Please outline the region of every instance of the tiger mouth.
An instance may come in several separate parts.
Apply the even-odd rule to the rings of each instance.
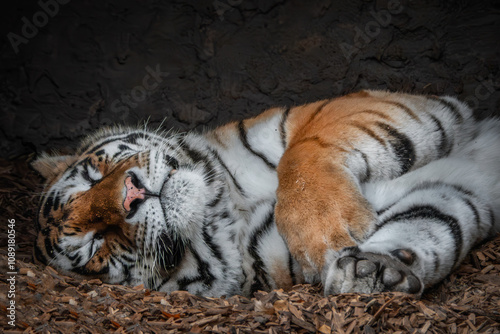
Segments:
[[[127,213],[126,219],[132,219],[137,211],[138,207],[148,199],[152,197],[156,198],[160,198],[161,191],[157,194],[149,190],[141,181],[137,174],[131,171],[128,171],[124,181],[125,190],[124,199],[122,205]],[[176,162],[172,166],[167,178],[163,181],[162,189],[168,181],[177,171],[176,166],[178,169],[178,163]]]
[[[149,198],[154,197],[159,197],[159,195],[153,193],[146,188],[134,172],[127,172],[128,176],[124,179],[125,191],[125,198],[123,202],[123,207],[127,213],[126,219],[130,219],[134,217],[137,212],[139,207]]]

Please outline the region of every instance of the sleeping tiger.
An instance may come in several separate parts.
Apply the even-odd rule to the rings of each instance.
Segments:
[[[101,130],[83,142],[74,155],[60,156],[42,155],[32,165],[47,180],[36,223],[37,237],[34,248],[34,259],[76,275],[96,277],[110,283],[137,285],[160,291],[184,290],[203,296],[250,295],[256,290],[287,289],[298,283],[322,283],[325,293],[400,291],[420,296],[424,289],[440,281],[459,265],[472,246],[500,231],[500,121],[493,118],[475,122],[469,108],[454,98],[371,91],[360,91],[346,96],[288,108],[272,108],[256,117],[228,124],[207,132],[182,134],[121,127]]]

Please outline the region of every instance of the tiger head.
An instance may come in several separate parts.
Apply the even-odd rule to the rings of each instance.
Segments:
[[[74,155],[64,156],[54,156],[44,155],[33,162],[33,166],[46,180],[36,224],[37,234],[34,250],[35,260],[56,267],[64,272],[100,278],[106,282],[133,285],[144,283],[147,287],[155,284],[150,281],[168,277],[181,265],[192,241],[200,237],[204,211],[208,201],[213,201],[214,194],[220,193],[214,170],[196,161],[190,152],[181,148],[187,137],[179,135],[162,135],[143,130],[114,128],[102,131],[84,141]]]

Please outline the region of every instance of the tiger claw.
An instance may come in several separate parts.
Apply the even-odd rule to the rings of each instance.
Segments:
[[[344,249],[338,253],[331,252],[327,257],[327,264],[322,275],[325,295],[344,293],[372,293],[388,291],[397,291],[419,295],[423,292],[423,285],[421,281],[412,271],[405,262],[413,262],[415,256],[410,251],[404,250],[395,250],[402,251],[402,260],[399,256],[386,254],[377,254],[369,252],[362,252],[356,247],[350,247]],[[412,261],[409,261],[410,256]]]

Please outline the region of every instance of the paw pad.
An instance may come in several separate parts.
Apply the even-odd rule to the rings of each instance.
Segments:
[[[393,251],[389,254],[378,254],[367,252],[362,252],[357,248],[346,248],[340,252],[339,256],[326,266],[323,275],[323,282],[325,289],[325,294],[346,293],[350,292],[365,293],[370,293],[388,291],[398,291],[413,294],[420,294],[423,289],[423,285],[420,279],[414,274],[409,265],[415,261],[416,256],[412,251],[404,249],[398,249]]]
[[[412,251],[405,249],[396,249],[391,252],[391,254],[407,265],[411,265],[414,261],[416,257],[416,256]]]
[[[376,264],[373,262],[366,260],[361,260],[357,262],[356,269],[356,274],[357,276],[362,278],[367,276],[373,273],[378,269]],[[351,259],[355,260],[354,258]]]

